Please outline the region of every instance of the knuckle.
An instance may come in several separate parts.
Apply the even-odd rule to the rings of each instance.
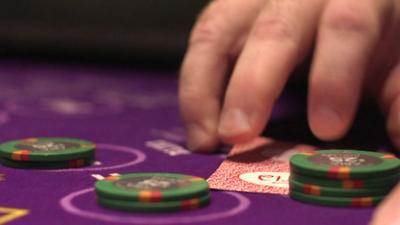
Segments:
[[[203,102],[205,98],[206,97],[207,97],[206,93],[198,89],[194,88],[189,88],[185,87],[187,88],[181,88],[179,92],[179,102],[183,105],[192,105],[195,103]]]
[[[193,28],[190,37],[189,41],[189,45],[208,44],[213,44],[217,43],[221,40],[222,36],[224,23],[222,14],[212,7],[208,7],[210,8],[204,12],[200,17]]]
[[[278,42],[286,41],[295,43],[296,42],[294,32],[294,28],[287,22],[282,19],[276,18],[261,18],[256,22],[252,31],[251,36],[257,40],[262,41],[280,41]]]
[[[338,8],[340,9],[335,9],[330,11],[327,15],[324,26],[335,32],[344,33],[350,33],[362,35],[371,35],[375,32],[374,27],[371,21],[370,17],[356,10],[352,10],[343,8]]]
[[[195,26],[193,29],[189,42],[190,45],[207,44],[217,43],[219,39],[220,35],[219,29],[217,28],[218,26],[212,21],[207,20],[205,21],[199,21]]]

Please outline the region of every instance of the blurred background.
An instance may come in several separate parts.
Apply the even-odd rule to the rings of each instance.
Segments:
[[[12,1],[3,1],[0,7],[0,58],[18,58],[72,61],[103,63],[114,63],[155,68],[168,68],[177,69],[185,50],[190,30],[197,16],[208,1],[203,0],[71,0],[16,0]]]

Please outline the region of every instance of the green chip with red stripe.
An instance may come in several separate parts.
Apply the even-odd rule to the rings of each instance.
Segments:
[[[339,197],[354,197],[377,196],[383,196],[389,193],[394,186],[395,185],[385,187],[364,189],[366,188],[352,189],[346,189],[331,187],[321,186],[308,183],[302,183],[293,179],[289,179],[289,184],[290,190],[310,195],[320,196]]]
[[[320,151],[301,153],[293,155],[290,160],[291,173],[300,174],[311,177],[318,177],[328,179],[344,180],[349,179],[367,179],[398,174],[400,171],[400,160],[391,154],[357,150],[320,150]]]
[[[45,170],[58,169],[79,168],[91,165],[93,161],[93,159],[91,158],[75,159],[63,161],[40,162],[32,161],[16,161],[0,157],[0,164],[7,167],[22,169],[36,169]]]
[[[320,186],[339,188],[346,189],[361,189],[376,188],[380,188],[391,187],[397,184],[400,180],[400,174],[391,175],[368,179],[350,179],[340,180],[326,179],[307,176],[304,176],[300,174],[294,173],[290,173],[290,179],[303,183],[305,183]]]
[[[94,158],[95,152],[95,144],[89,141],[79,139],[67,138],[56,138],[43,137],[39,138],[29,138],[18,140],[9,141],[1,144],[0,147],[0,157],[1,157],[15,161],[36,161],[40,162],[55,161],[61,161],[77,159],[88,158]]]
[[[376,205],[386,197],[384,196],[359,197],[334,197],[318,196],[310,195],[291,190],[290,190],[289,194],[290,198],[301,202],[325,206],[340,207],[361,208],[372,207]]]
[[[202,196],[206,196],[209,192],[208,182],[200,177],[183,174],[169,173],[130,173],[116,176],[110,176],[96,182],[95,187],[97,195],[99,198],[130,201],[137,202],[159,202],[185,200]]]
[[[210,200],[210,196],[208,193],[207,195],[189,199],[183,200],[172,201],[164,202],[136,202],[120,200],[111,199],[103,198],[101,197],[97,199],[99,205],[103,207],[121,211],[142,212],[167,212],[184,211],[197,209],[205,206],[209,204]]]

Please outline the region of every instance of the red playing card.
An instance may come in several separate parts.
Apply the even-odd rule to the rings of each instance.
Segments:
[[[208,179],[209,185],[213,189],[249,192],[257,192],[281,194],[288,194],[288,189],[289,165],[289,160],[292,155],[299,152],[305,152],[314,151],[315,147],[307,145],[279,142],[269,138],[259,137],[251,142],[244,144],[234,146],[228,156],[220,166]]]

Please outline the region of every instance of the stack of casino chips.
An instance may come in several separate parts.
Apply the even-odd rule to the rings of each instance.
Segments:
[[[8,167],[24,169],[53,169],[76,168],[89,165],[95,160],[95,144],[89,141],[69,138],[56,138],[44,137],[42,138],[30,138],[10,141],[0,144],[0,164]]]
[[[400,160],[393,155],[384,153],[354,150],[321,150],[319,151],[297,154],[291,157],[290,162],[290,166],[291,174],[289,180],[289,195],[292,199],[303,202],[313,204],[337,207],[370,207],[375,205],[382,201],[385,197],[398,182],[400,178]]]
[[[190,175],[170,173],[131,173],[114,176],[110,176],[96,182],[95,186],[97,197],[97,201],[100,206],[111,209],[123,211],[140,212],[170,212],[197,209],[208,204],[210,200],[210,196],[209,187],[207,181],[202,178]]]

